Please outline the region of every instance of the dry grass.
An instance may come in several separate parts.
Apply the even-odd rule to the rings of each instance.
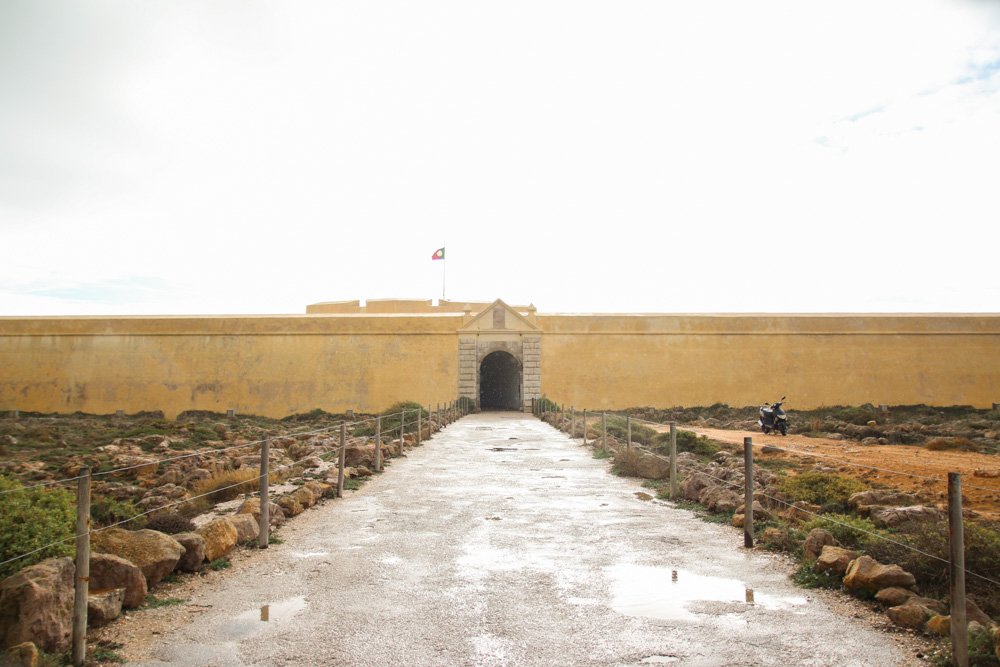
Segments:
[[[925,447],[929,450],[936,451],[955,449],[963,451],[977,452],[980,451],[980,446],[967,438],[960,437],[956,438],[937,438],[928,442]]]
[[[232,500],[243,494],[257,492],[260,482],[258,469],[243,469],[226,471],[196,483],[191,489],[192,496],[205,496],[211,504],[215,504]]]
[[[624,476],[633,477],[639,476],[640,464],[643,454],[641,451],[635,448],[629,449],[621,449],[615,456],[615,461],[613,467],[613,471],[617,474]]]

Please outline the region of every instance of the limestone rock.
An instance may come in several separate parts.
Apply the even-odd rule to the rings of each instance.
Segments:
[[[760,537],[761,540],[765,542],[776,543],[783,543],[787,536],[787,532],[774,527],[769,527],[764,530]]]
[[[64,557],[46,560],[23,569],[0,583],[0,649],[14,646],[27,642],[33,642],[45,652],[54,653],[68,647],[71,641],[75,567],[72,558]]]
[[[173,570],[184,552],[184,547],[172,537],[161,532],[147,529],[132,531],[115,528],[110,528],[94,533],[91,538],[92,542],[91,549],[96,553],[108,553],[122,557],[139,567],[146,579],[148,587],[152,587]]]
[[[317,497],[312,489],[307,486],[301,486],[289,495],[305,509],[312,507],[316,503]]]
[[[741,499],[736,493],[719,485],[714,485],[703,488],[699,496],[699,502],[707,506],[712,511],[720,512],[735,511],[736,507],[740,504]]]
[[[205,559],[211,562],[230,553],[237,543],[238,533],[234,525],[228,518],[223,517],[214,520],[194,531],[203,537],[205,544]]]
[[[204,538],[196,532],[178,533],[173,536],[185,549],[185,553],[177,563],[177,569],[186,572],[196,572],[200,570],[205,559],[206,553],[206,547]]]
[[[260,498],[248,498],[240,507],[237,511],[237,514],[247,514],[252,515],[259,525],[260,515]],[[283,511],[280,506],[273,502],[269,502],[269,524],[273,527],[280,526],[285,523],[285,516]]]
[[[643,452],[638,458],[636,462],[635,472],[638,477],[645,479],[660,479],[669,477],[670,471],[670,467],[669,462],[655,456]]]
[[[918,630],[922,629],[931,617],[927,610],[923,606],[907,604],[901,606],[889,608],[886,612],[887,615],[894,624],[900,627]]]
[[[1,656],[3,667],[39,667],[41,663],[41,655],[35,644],[29,641],[17,645],[9,648]]]
[[[125,594],[125,588],[112,588],[108,589],[92,589],[88,591],[88,627],[98,627],[105,624],[118,617],[121,611]]]
[[[186,488],[191,489],[199,483],[211,478],[212,474],[209,470],[201,468],[196,468],[187,474],[187,476],[183,479],[182,484]]]
[[[875,595],[875,599],[881,603],[887,606],[893,607],[902,605],[912,598],[917,596],[912,591],[898,587],[890,587],[881,590]]]
[[[936,508],[921,506],[908,506],[906,507],[885,507],[871,511],[870,518],[875,525],[882,528],[899,528],[905,524],[914,524],[935,523],[947,519],[945,512]]]
[[[304,486],[311,490],[318,500],[325,497],[330,497],[331,493],[336,490],[333,485],[313,480],[306,482]]]
[[[299,502],[289,494],[288,494],[277,497],[276,502],[280,507],[286,517],[294,517],[301,513],[304,509],[300,502]]]
[[[112,464],[115,470],[126,468],[120,472],[114,473],[114,476],[140,477],[148,477],[156,474],[159,463],[153,459],[126,454],[122,454],[112,458]]]
[[[844,574],[851,562],[859,557],[858,553],[838,546],[826,545],[817,559],[814,566],[817,571],[831,571]]]
[[[345,446],[345,466],[353,467],[364,466],[370,469],[374,468],[374,451],[375,453],[374,443],[359,443]]]
[[[752,504],[752,508],[754,521],[763,521],[769,519],[770,515],[764,508],[759,501],[754,500]],[[745,504],[742,504],[735,510],[737,514],[745,514]]]
[[[985,628],[992,628],[997,626],[988,615],[983,612],[974,601],[970,599],[966,599],[966,617],[968,622],[977,622]]]
[[[679,486],[680,491],[685,499],[696,502],[699,501],[700,495],[702,491],[705,487],[716,485],[715,481],[703,473],[694,472],[687,476]]]
[[[993,630],[992,636],[993,644],[997,658],[1000,660],[1000,627],[998,627]]]
[[[905,506],[917,504],[919,501],[915,495],[886,490],[869,490],[852,494],[848,500],[848,505],[853,509],[866,505],[895,506]]]
[[[831,533],[823,529],[817,528],[810,531],[805,540],[803,545],[804,553],[804,560],[808,562],[816,560],[822,551],[824,546],[830,545],[835,546],[840,546],[839,542],[835,539]]]
[[[174,468],[164,473],[157,481],[157,486],[162,486],[167,484],[178,485],[182,484],[184,477],[183,473],[179,468]]]
[[[237,530],[237,539],[241,544],[245,541],[256,541],[260,533],[259,524],[259,520],[254,520],[253,516],[249,514],[236,514],[228,518]]]
[[[883,565],[868,556],[861,556],[850,563],[844,578],[844,586],[850,591],[866,590],[875,593],[885,588],[894,587],[908,588],[915,586],[915,579],[913,575],[903,570],[897,565]]]
[[[820,506],[801,501],[793,504],[783,513],[784,517],[789,520],[800,521],[810,521],[823,510]]]
[[[927,625],[930,632],[937,635],[946,636],[950,634],[950,616],[937,615],[928,620]]]
[[[98,553],[92,553],[90,557],[90,566],[89,590],[124,588],[123,606],[133,608],[141,607],[145,602],[148,591],[147,580],[139,568],[129,560],[112,554]]]
[[[929,616],[940,615],[948,614],[948,608],[946,604],[937,600],[928,598],[924,598],[914,595],[904,604],[915,606],[919,606],[926,610]]]

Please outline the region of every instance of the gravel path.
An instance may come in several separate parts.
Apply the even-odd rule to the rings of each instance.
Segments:
[[[788,581],[790,566],[782,557],[743,551],[741,531],[707,523],[645,495],[636,482],[608,475],[606,461],[593,459],[589,450],[538,420],[520,413],[488,413],[462,418],[347,498],[304,513],[283,530],[284,542],[254,556],[249,566],[195,595],[187,604],[191,622],[147,647],[148,665],[609,665],[882,665],[910,663],[888,637],[841,615]]]

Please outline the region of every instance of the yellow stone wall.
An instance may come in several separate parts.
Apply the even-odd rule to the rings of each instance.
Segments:
[[[45,412],[81,411],[106,415],[124,408],[128,414],[143,410],[161,410],[170,418],[186,410],[206,410],[278,417],[319,408],[338,413],[349,408],[365,411],[382,409],[402,399],[427,403],[451,400],[456,397],[458,357],[457,330],[462,316],[347,316],[120,318],[0,318],[0,409]]]
[[[890,404],[972,405],[985,409],[1000,401],[1000,317],[989,315],[758,315],[633,315],[564,317],[539,315],[538,322],[543,331],[542,358],[543,391],[553,400],[573,406],[611,409],[646,405],[660,407],[709,405],[720,402],[736,406],[754,405],[788,396],[788,408],[807,409],[827,405]]]
[[[172,417],[185,410],[236,411],[275,417],[321,408],[333,412],[382,410],[398,400],[448,401],[458,394],[458,331],[464,320],[460,313],[408,315],[374,314],[266,316],[0,318],[0,410],[107,413],[159,410]],[[1000,315],[549,315],[539,314],[536,320],[542,331],[542,391],[553,400],[586,409],[713,404],[750,405],[787,396],[790,409],[865,403],[989,406],[1000,399]]]

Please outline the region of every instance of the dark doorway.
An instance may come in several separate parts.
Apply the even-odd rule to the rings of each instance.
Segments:
[[[480,408],[486,410],[521,410],[521,377],[520,366],[516,358],[509,353],[501,351],[489,353],[480,364]]]

